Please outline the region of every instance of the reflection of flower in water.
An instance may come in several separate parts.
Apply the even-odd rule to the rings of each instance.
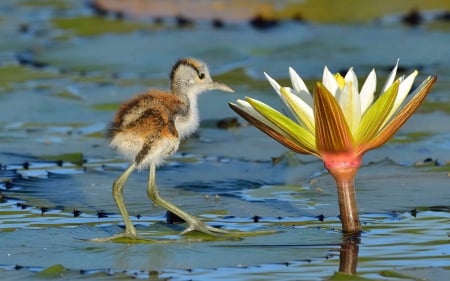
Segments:
[[[375,98],[376,84],[376,74],[373,69],[358,92],[358,78],[351,67],[344,77],[339,74],[333,75],[325,66],[322,82],[317,82],[312,96],[300,76],[291,68],[289,70],[293,89],[280,86],[276,81],[266,74],[268,80],[295,117],[295,121],[280,112],[257,100],[248,97],[244,100],[239,100],[235,103],[230,103],[231,108],[252,124],[285,146],[298,153],[315,155],[324,161],[324,165],[337,182],[342,224],[345,233],[354,233],[360,231],[360,226],[354,191],[354,178],[359,167],[363,156],[366,151],[379,147],[389,140],[414,112],[423,101],[436,80],[436,76],[430,76],[413,92],[409,100],[405,101],[411,89],[418,72],[414,71],[409,76],[396,79],[398,63],[390,74],[379,96]]]

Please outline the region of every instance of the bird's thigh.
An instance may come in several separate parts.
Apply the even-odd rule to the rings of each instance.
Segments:
[[[179,141],[178,139],[174,138],[164,138],[166,139],[162,139],[159,145],[159,146],[161,149],[161,154],[169,156],[175,154],[179,147],[180,142]]]

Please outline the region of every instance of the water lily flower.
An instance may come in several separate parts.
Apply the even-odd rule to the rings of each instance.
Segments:
[[[357,233],[361,230],[355,195],[354,179],[361,164],[364,153],[382,145],[390,139],[417,109],[430,91],[437,78],[433,75],[427,78],[410,94],[415,79],[419,71],[414,71],[407,76],[396,77],[398,66],[398,61],[382,88],[381,93],[376,96],[376,72],[372,69],[359,91],[357,75],[351,67],[344,77],[338,73],[333,75],[325,66],[322,81],[316,83],[313,94],[310,93],[304,82],[294,69],[288,68],[293,88],[280,86],[275,80],[265,73],[267,79],[291,112],[293,119],[260,101],[248,97],[244,100],[239,100],[235,103],[230,103],[230,107],[245,119],[274,139],[294,151],[303,154],[311,154],[323,160],[326,168],[336,181],[338,190],[338,197],[343,228],[343,233]]]

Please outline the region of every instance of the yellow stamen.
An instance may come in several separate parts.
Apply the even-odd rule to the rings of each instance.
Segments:
[[[345,85],[345,81],[344,77],[342,77],[340,73],[337,73],[334,75],[339,87],[339,89],[343,90],[341,89],[343,89]]]

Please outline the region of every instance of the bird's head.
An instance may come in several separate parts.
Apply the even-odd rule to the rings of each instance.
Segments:
[[[234,92],[231,88],[224,84],[213,81],[210,74],[207,66],[204,62],[191,58],[185,58],[178,61],[173,67],[170,75],[171,87],[172,92],[179,95],[196,95],[209,90],[219,90],[229,92]]]

